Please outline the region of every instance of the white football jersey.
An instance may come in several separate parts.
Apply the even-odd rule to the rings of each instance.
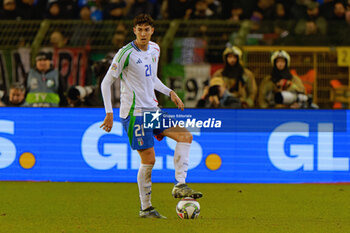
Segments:
[[[144,109],[156,109],[158,106],[158,102],[154,91],[155,89],[164,94],[169,96],[171,90],[168,88],[158,79],[157,74],[158,64],[160,53],[160,47],[155,43],[150,41],[147,51],[140,50],[133,42],[131,42],[119,50],[114,57],[111,65],[105,76],[101,86],[106,112],[112,112],[112,109],[110,97],[110,86],[114,79],[121,78],[120,117],[125,118],[132,113],[134,116],[141,115],[141,111]]]

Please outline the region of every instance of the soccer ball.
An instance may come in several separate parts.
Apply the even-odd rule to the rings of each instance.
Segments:
[[[184,219],[194,219],[198,217],[200,213],[200,206],[199,202],[192,198],[188,197],[181,199],[178,203],[176,207],[176,211],[179,218]]]

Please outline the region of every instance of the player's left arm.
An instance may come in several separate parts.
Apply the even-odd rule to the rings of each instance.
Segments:
[[[171,99],[178,108],[179,109],[184,110],[184,103],[182,101],[177,95],[174,91],[171,91],[170,93],[170,97]]]
[[[162,83],[160,79],[157,76],[157,66],[155,75],[153,76],[154,88],[156,90],[164,94],[165,95],[170,96],[171,99],[174,103],[179,109],[184,110],[184,105],[182,101],[175,92]],[[158,52],[158,60],[159,62],[160,54],[160,49],[158,45],[155,45]],[[158,63],[156,64],[158,65]]]
[[[154,86],[155,90],[156,90],[164,94],[165,95],[170,96],[171,99],[174,103],[179,109],[184,110],[184,105],[182,101],[173,90],[172,90],[166,86],[160,81],[158,77],[154,77]]]

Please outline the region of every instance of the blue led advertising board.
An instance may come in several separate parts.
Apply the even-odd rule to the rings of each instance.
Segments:
[[[350,154],[349,111],[319,110],[240,110],[218,109],[188,109],[181,111],[174,109],[166,109],[167,114],[182,117],[190,118],[188,126],[202,126],[191,130],[193,136],[187,182],[214,183],[289,183],[350,182],[349,160]],[[130,149],[127,136],[118,117],[119,109],[114,110],[115,121],[113,129],[109,134],[99,128],[105,116],[104,108],[6,108],[0,108],[0,180],[43,181],[135,182],[140,161],[138,153]],[[155,139],[156,162],[152,176],[153,182],[174,182],[173,155],[176,143],[172,139],[166,138],[159,142]]]

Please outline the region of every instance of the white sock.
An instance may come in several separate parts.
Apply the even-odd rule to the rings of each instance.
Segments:
[[[174,155],[175,178],[177,184],[184,184],[186,179],[188,167],[189,157],[189,155],[191,143],[179,142],[176,145]]]
[[[151,179],[152,169],[154,165],[152,164],[141,164],[139,169],[138,172],[137,179],[139,191],[139,195],[141,203],[141,208],[142,210],[147,209],[147,208],[152,206],[151,201],[152,183]]]

